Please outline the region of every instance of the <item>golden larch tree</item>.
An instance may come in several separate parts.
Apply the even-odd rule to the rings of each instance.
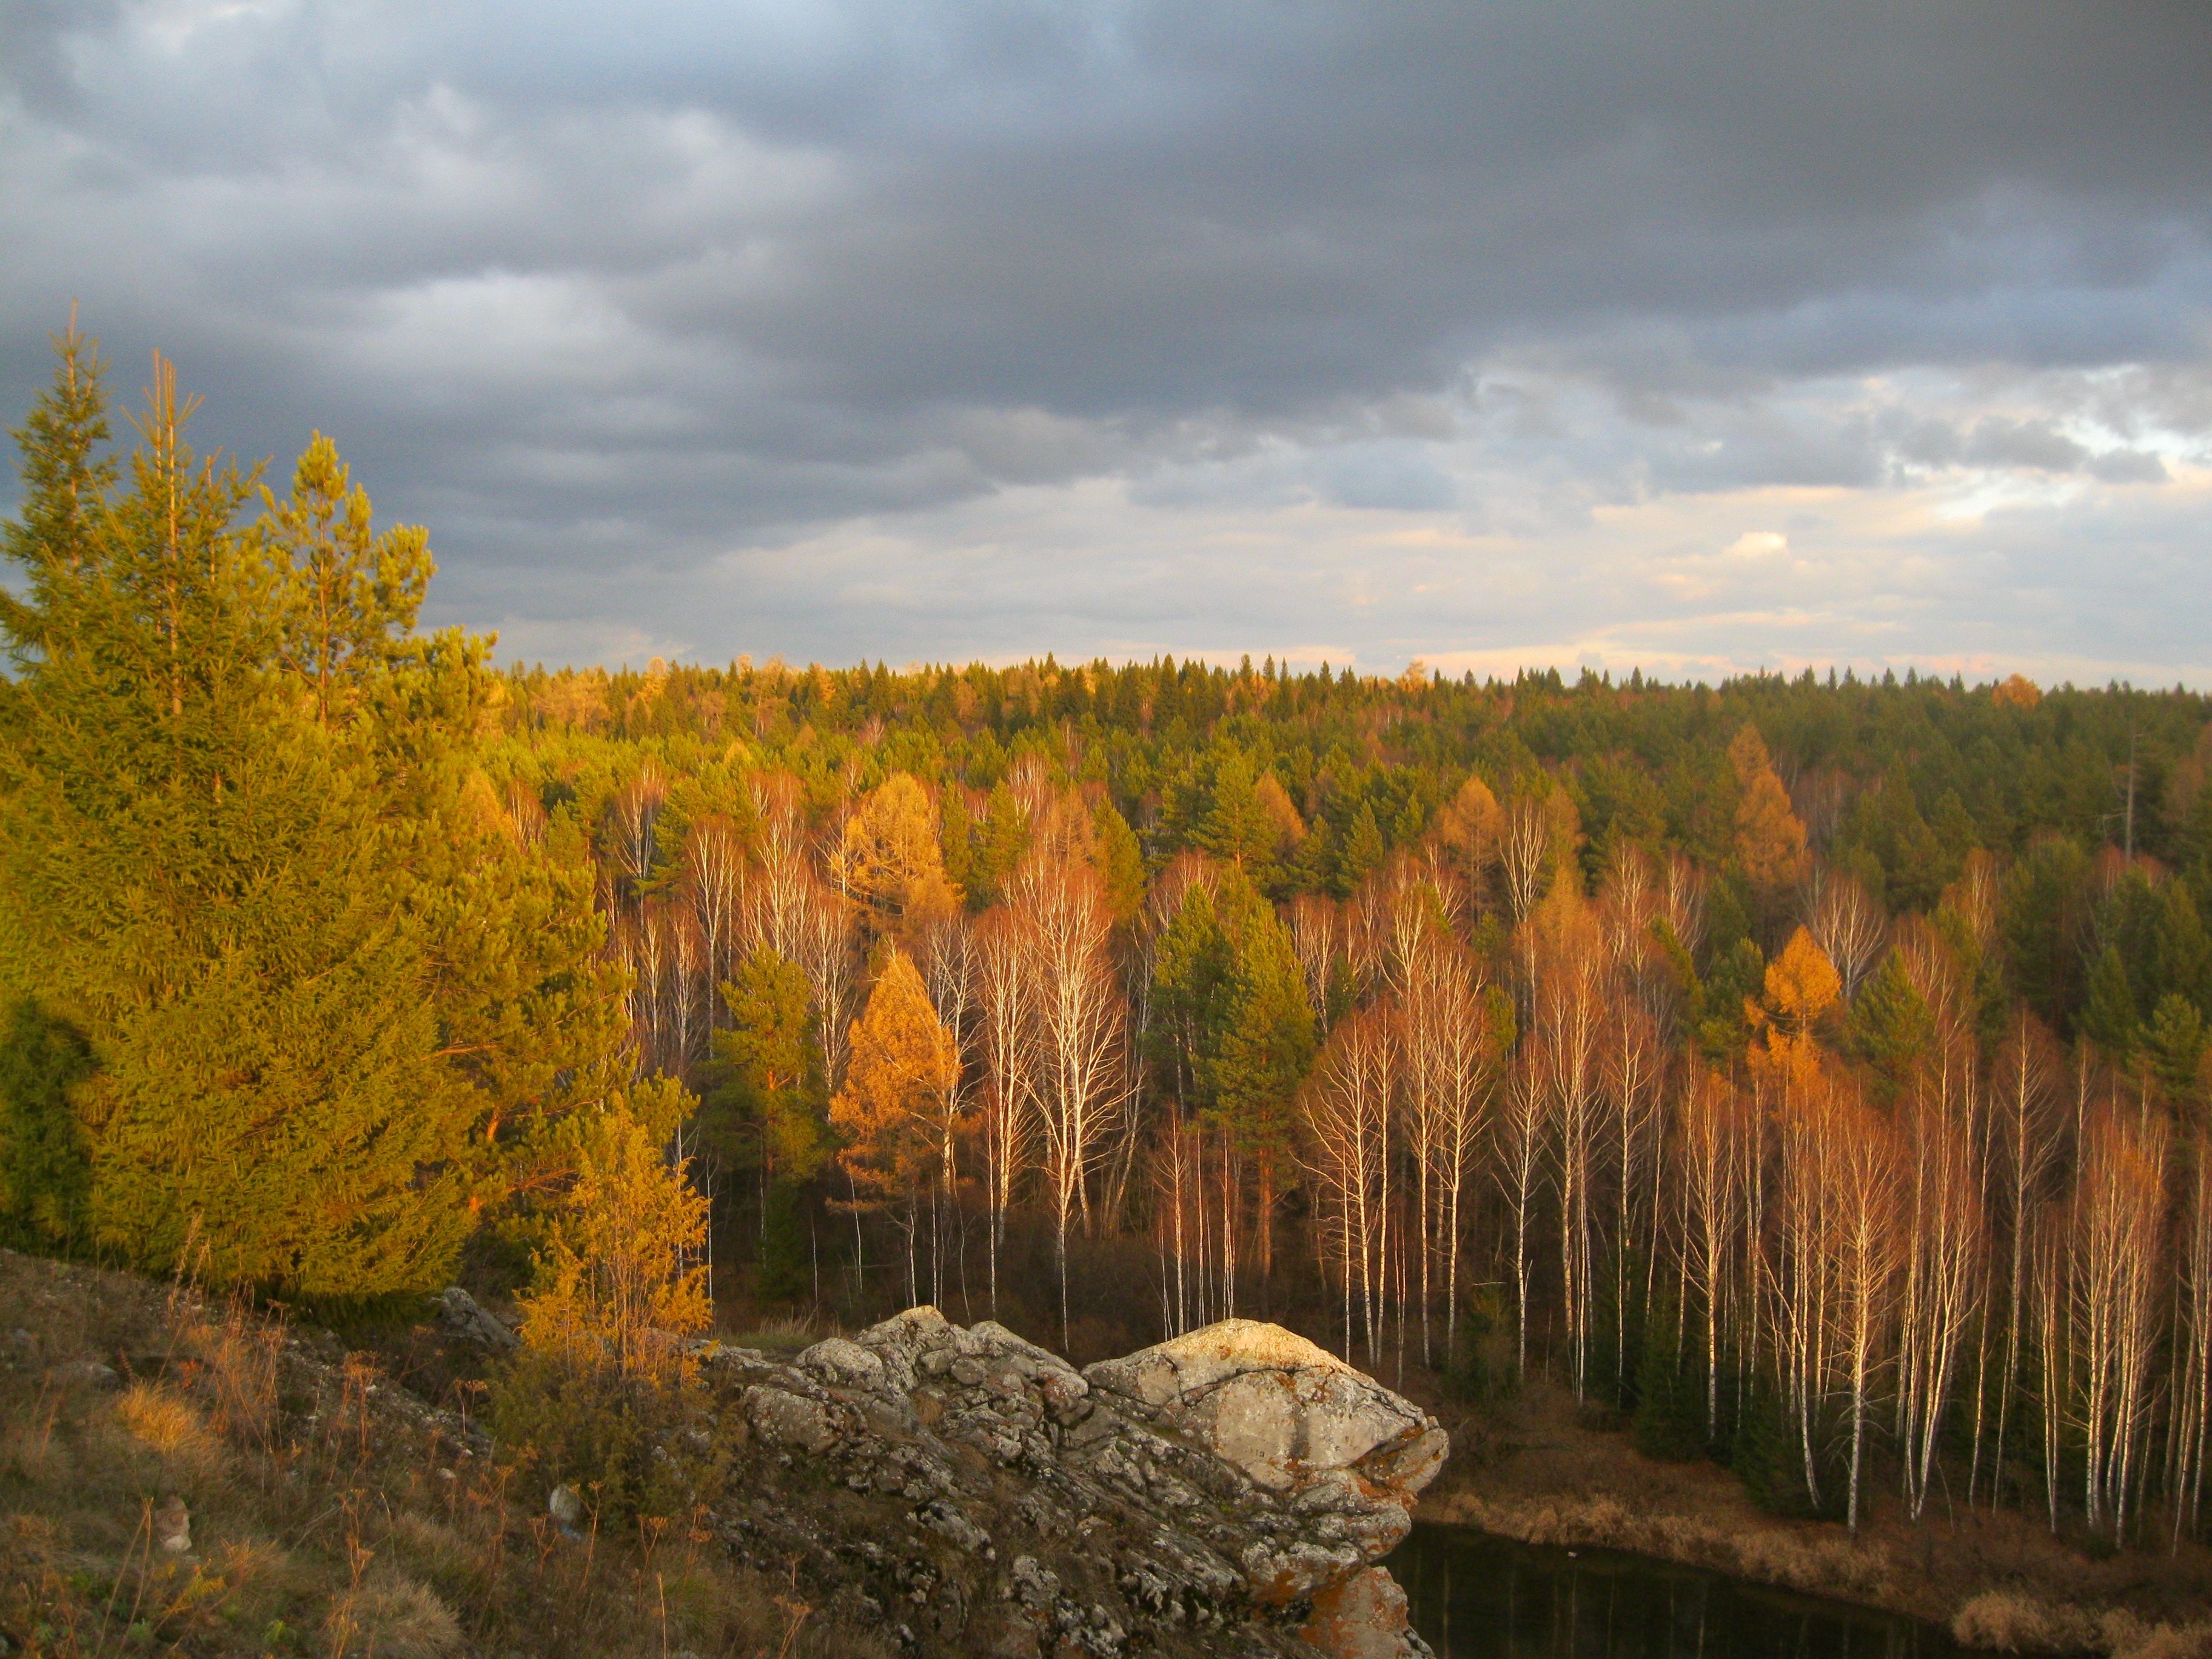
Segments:
[[[869,794],[846,824],[837,859],[837,872],[847,892],[860,908],[865,924],[872,934],[910,937],[920,925],[954,912],[961,902],[960,890],[946,877],[940,845],[938,805],[928,789],[909,774],[897,771]]]
[[[914,1200],[938,1162],[941,1150],[935,1141],[939,1103],[952,1091],[961,1065],[956,1044],[935,1010],[919,971],[904,951],[891,947],[860,1018],[853,1023],[845,1082],[830,1103],[830,1121],[845,1144],[837,1158],[851,1185],[851,1205],[857,1209],[892,1209],[912,1243]],[[909,1248],[910,1290],[914,1267]]]
[[[1820,1051],[1814,1029],[1820,1020],[1835,1004],[1842,988],[1838,974],[1804,927],[1798,927],[1779,956],[1765,968],[1763,998],[1746,1002],[1746,1017],[1759,1041],[1748,1055],[1755,1071],[1765,1071],[1800,1088],[1810,1084],[1820,1067]]]
[[[1798,882],[1805,872],[1808,861],[1806,830],[1755,727],[1747,723],[1731,743],[1728,752],[1741,791],[1735,817],[1735,854],[1755,890],[1765,898]]]

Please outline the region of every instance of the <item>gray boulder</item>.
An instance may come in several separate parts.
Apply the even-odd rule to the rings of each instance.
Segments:
[[[481,1306],[468,1291],[457,1285],[450,1286],[433,1297],[441,1323],[456,1335],[492,1351],[504,1352],[517,1347],[519,1338],[512,1329]]]
[[[1257,1536],[1240,1553],[1239,1562],[1253,1595],[1263,1602],[1308,1602],[1316,1610],[1304,1634],[1315,1645],[1346,1659],[1420,1651],[1405,1624],[1403,1595],[1371,1565],[1405,1538],[1418,1494],[1438,1473],[1449,1451],[1449,1437],[1435,1419],[1393,1391],[1293,1332],[1260,1322],[1231,1319],[1085,1370],[1095,1395],[1118,1396],[1152,1409],[1155,1422],[1186,1435],[1282,1500],[1304,1523],[1292,1536]]]
[[[824,1339],[791,1360],[714,1343],[691,1350],[724,1413],[743,1422],[736,1480],[715,1524],[733,1552],[765,1571],[800,1577],[822,1603],[855,1610],[904,1653],[1054,1656],[1354,1656],[1419,1654],[1387,1574],[1371,1565],[1404,1532],[1413,1493],[1433,1474],[1445,1443],[1431,1419],[1322,1351],[1274,1327],[1236,1321],[1080,1373],[1063,1358],[990,1321],[965,1328],[921,1306],[849,1336]]]

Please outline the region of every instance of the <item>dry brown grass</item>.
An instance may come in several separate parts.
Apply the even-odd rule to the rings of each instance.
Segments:
[[[2124,1609],[2096,1609],[2048,1600],[2017,1589],[1987,1591],[1964,1602],[1952,1621],[1953,1636],[1961,1645],[2008,1653],[2087,1653],[2110,1655],[2112,1659],[2206,1659],[2212,1655],[2212,1620],[2194,1620],[2179,1624],[2147,1620]]]
[[[42,1659],[87,1659],[133,1651],[185,1651],[214,1659],[439,1659],[468,1651],[651,1659],[674,1653],[884,1659],[876,1638],[813,1614],[793,1620],[790,1586],[732,1565],[711,1533],[681,1522],[573,1545],[514,1498],[509,1472],[463,1444],[459,1425],[406,1396],[367,1358],[188,1290],[0,1252],[0,1628]],[[191,1510],[191,1553],[179,1558],[158,1547],[155,1514],[174,1496]],[[87,1358],[105,1361],[125,1379],[113,1390],[82,1385],[66,1368]]]
[[[766,1320],[729,1339],[735,1346],[752,1348],[769,1353],[797,1353],[834,1332],[827,1322],[812,1314],[793,1314]]]
[[[2050,1604],[2017,1589],[1985,1591],[1963,1603],[1951,1621],[1954,1637],[1961,1645],[2010,1653],[2044,1653],[2090,1650],[2100,1634],[2097,1620],[2082,1609]]]
[[[2133,1659],[2212,1659],[2212,1552],[2142,1548],[2099,1559],[2054,1537],[2036,1516],[1949,1509],[1917,1523],[1877,1498],[1859,1537],[1832,1523],[1779,1519],[1757,1510],[1729,1473],[1706,1462],[1657,1462],[1638,1455],[1621,1431],[1589,1420],[1565,1395],[1536,1384],[1524,1398],[1474,1417],[1435,1400],[1455,1437],[1454,1458],[1420,1508],[1424,1518],[1461,1522],[1529,1542],[1613,1547],[1878,1607],[1952,1626],[1961,1644],[2003,1651],[2101,1653]]]
[[[384,1656],[384,1659],[447,1659],[463,1650],[464,1637],[453,1612],[434,1591],[399,1572],[379,1573],[358,1589],[349,1589],[334,1601],[321,1629],[332,1655],[356,1652]]]
[[[201,1413],[189,1401],[158,1383],[139,1382],[131,1383],[116,1401],[116,1415],[126,1430],[138,1440],[165,1457],[212,1453],[217,1439]]]
[[[1887,1601],[1896,1572],[1887,1548],[1807,1532],[1747,1529],[1736,1522],[1649,1510],[1601,1492],[1585,1497],[1564,1496],[1533,1501],[1498,1502],[1468,1493],[1455,1494],[1434,1507],[1432,1516],[1533,1544],[1612,1547],[1703,1566],[1791,1589],[1850,1599]]]

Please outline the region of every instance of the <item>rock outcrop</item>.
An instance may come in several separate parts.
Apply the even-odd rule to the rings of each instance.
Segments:
[[[716,1518],[734,1550],[761,1565],[795,1573],[911,1651],[1068,1659],[1079,1655],[1328,1654],[1346,1659],[1425,1653],[1403,1624],[1404,1597],[1374,1562],[1405,1534],[1413,1497],[1441,1465],[1448,1443],[1432,1419],[1330,1355],[1278,1327],[1233,1320],[1084,1371],[993,1322],[961,1328],[930,1308],[916,1308],[849,1339],[829,1338],[788,1361],[720,1345],[702,1351],[707,1376],[749,1429],[745,1477]]]
[[[1253,1594],[1273,1603],[1321,1597],[1330,1614],[1308,1632],[1337,1629],[1354,1603],[1326,1594],[1356,1581],[1370,1584],[1355,1605],[1378,1609],[1388,1573],[1373,1583],[1364,1571],[1406,1536],[1415,1498],[1442,1468],[1449,1440],[1437,1422],[1396,1394],[1306,1340],[1277,1326],[1231,1319],[1085,1370],[1094,1387],[1152,1408],[1159,1421],[1190,1436],[1311,1521],[1308,1532],[1285,1550],[1255,1539],[1240,1559]],[[1395,1616],[1395,1633],[1405,1628],[1402,1595],[1396,1606]]]
[[[511,1352],[519,1345],[516,1332],[482,1307],[468,1291],[458,1285],[448,1287],[430,1299],[443,1326],[455,1335],[495,1353]]]

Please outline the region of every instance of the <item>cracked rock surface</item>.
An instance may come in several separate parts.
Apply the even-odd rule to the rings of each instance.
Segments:
[[[1441,1465],[1448,1443],[1432,1419],[1329,1354],[1277,1326],[1231,1321],[1084,1371],[992,1322],[963,1328],[924,1306],[781,1362],[752,1350],[708,1344],[700,1357],[720,1405],[747,1425],[746,1468],[716,1519],[732,1550],[765,1569],[793,1571],[908,1652],[1068,1659],[1082,1655],[1419,1656],[1427,1651],[1403,1626],[1403,1598],[1372,1564],[1405,1534],[1414,1496]]]

